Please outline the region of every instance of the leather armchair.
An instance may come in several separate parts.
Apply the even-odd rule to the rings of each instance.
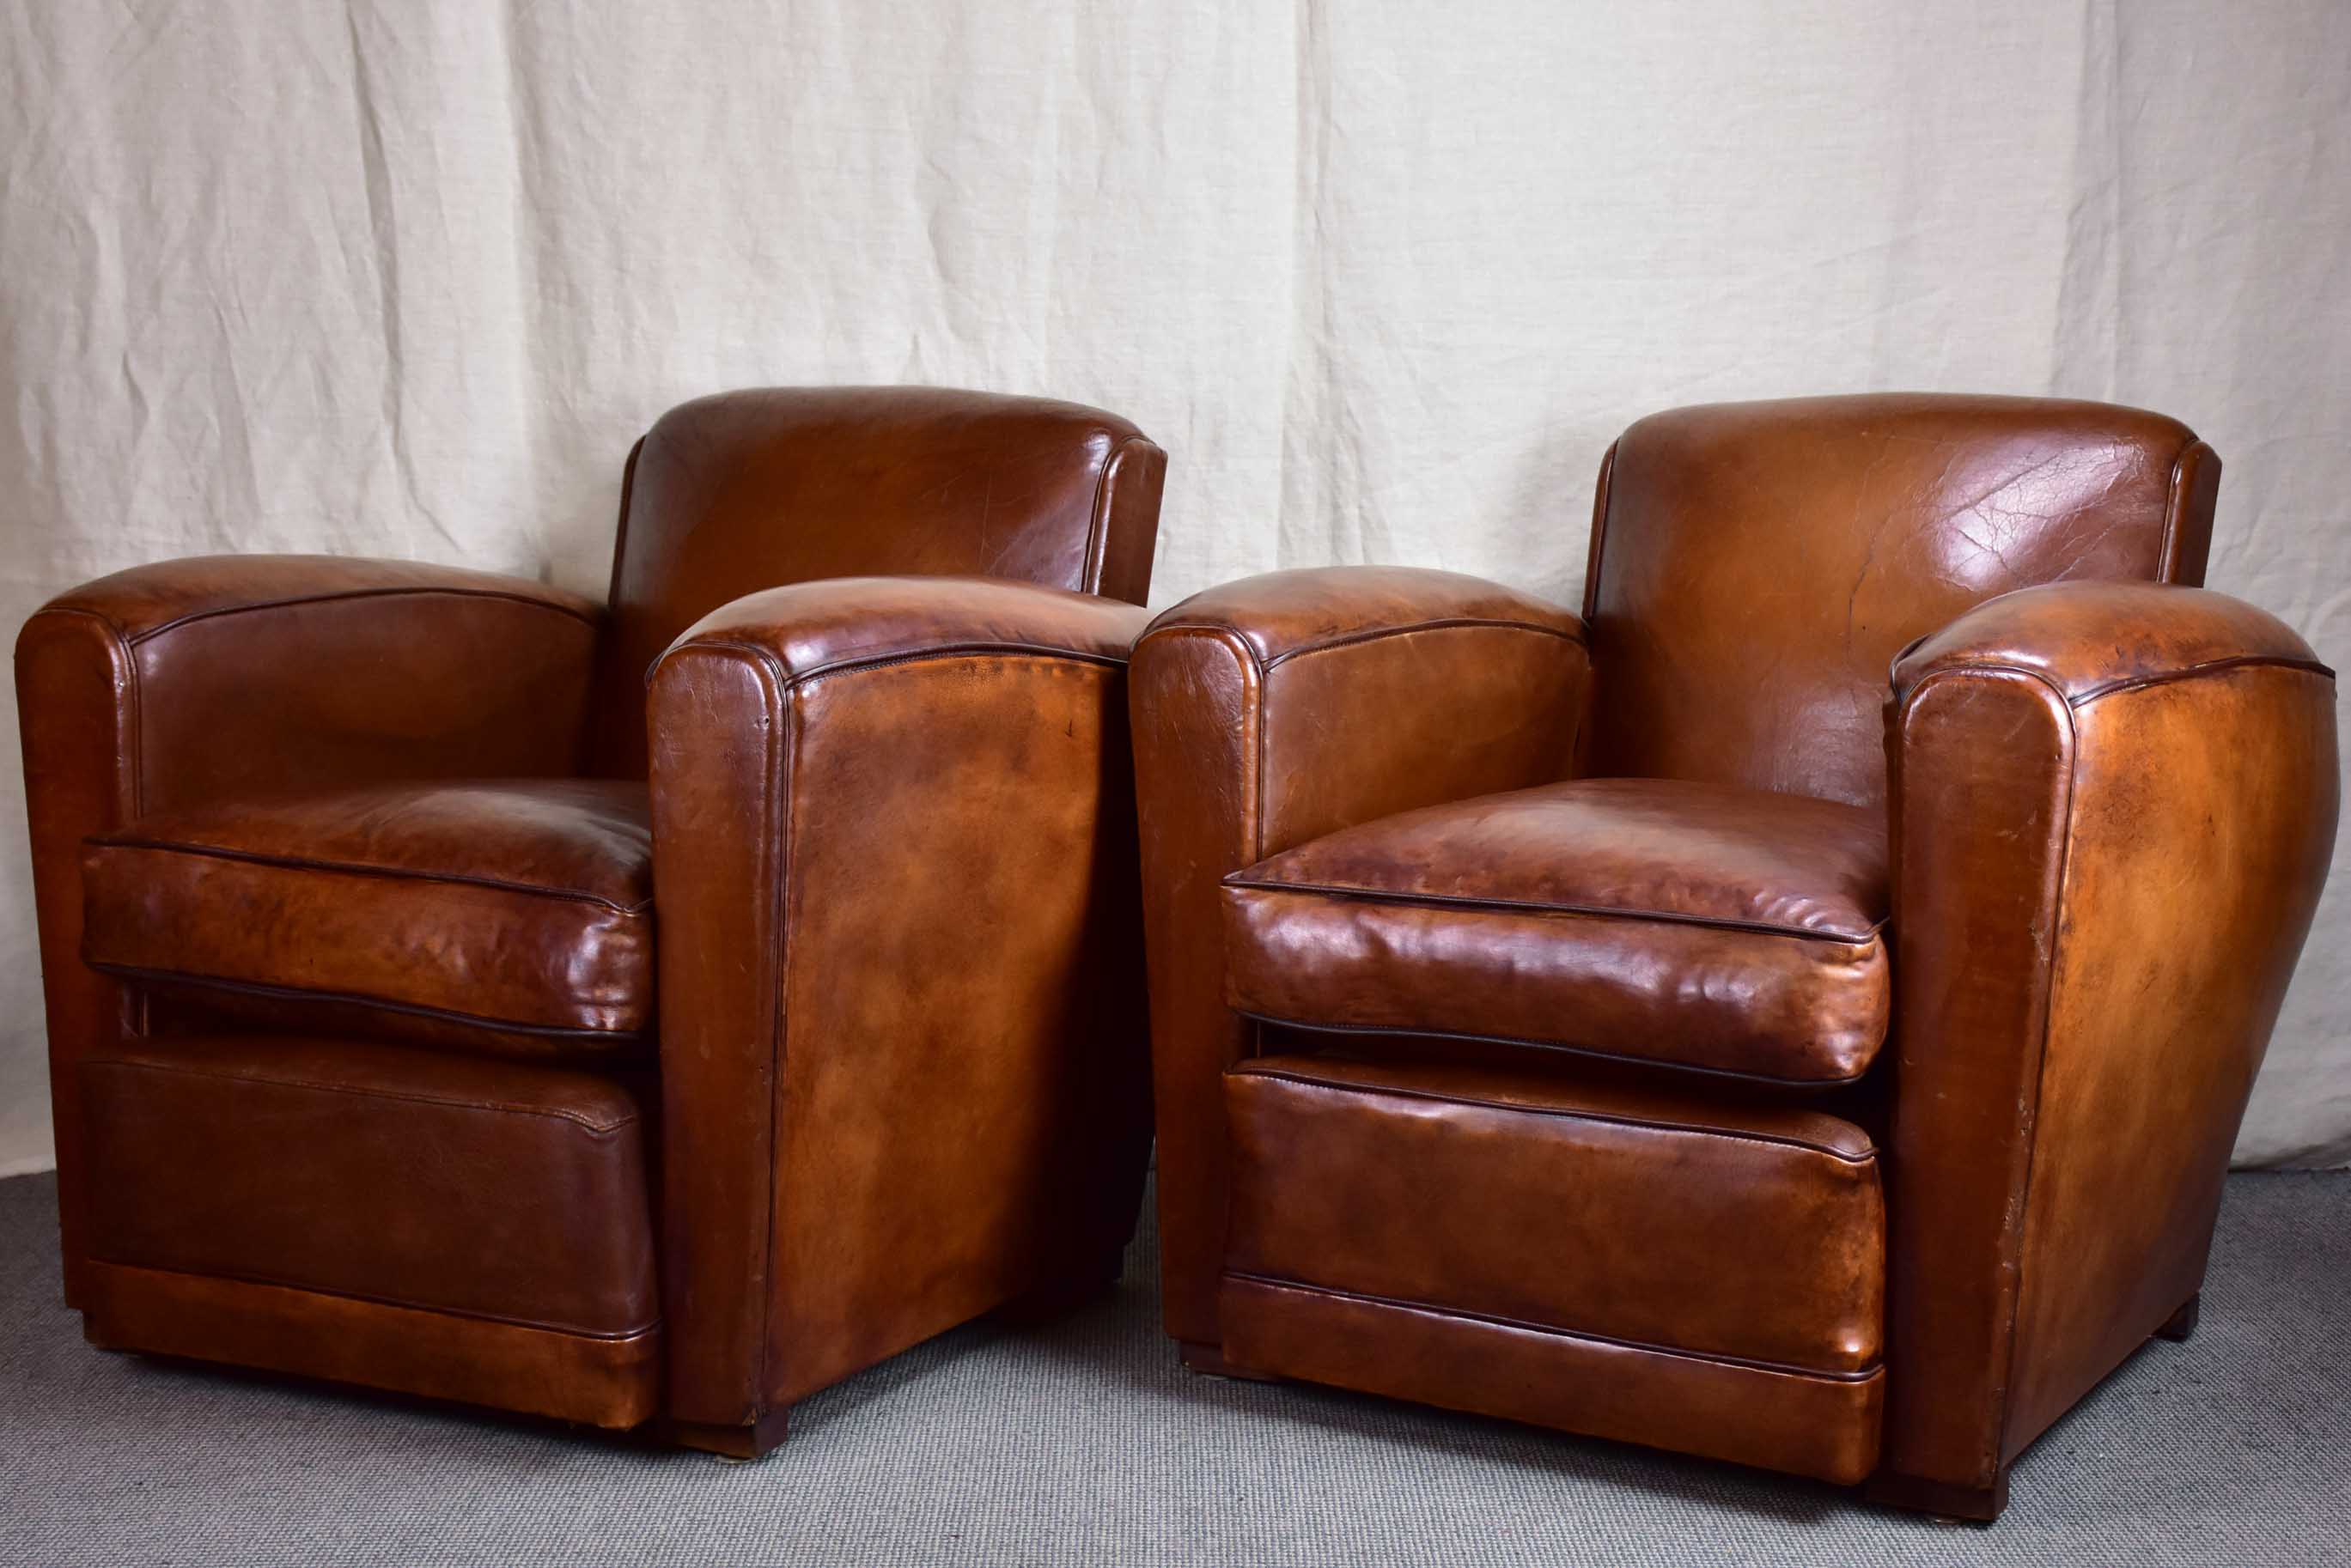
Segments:
[[[1582,615],[1457,575],[1379,567],[1283,572],[1210,590],[1163,613],[1136,648],[1132,689],[1151,986],[1165,1325],[1196,1371],[1332,1384],[1853,1483],[1896,1505],[1992,1518],[2017,1454],[2146,1339],[2192,1328],[2228,1152],[2329,863],[2338,793],[2332,674],[2273,618],[2200,587],[2220,462],[2177,422],[2133,410],[2032,400],[1876,395],[1680,410],[1635,423],[1602,466]]]
[[[401,562],[223,556],[134,568],[61,596],[23,628],[16,659],[58,1148],[67,1292],[93,1343],[303,1374],[621,1428],[657,1418],[682,1443],[749,1456],[781,1440],[789,1402],[943,1329],[1008,1303],[1043,1308],[1114,1279],[1139,1197],[1149,1132],[1123,675],[1149,577],[1165,457],[1122,420],[1072,405],[942,390],[872,389],[732,393],[674,410],[631,453],[609,605],[509,578]]]

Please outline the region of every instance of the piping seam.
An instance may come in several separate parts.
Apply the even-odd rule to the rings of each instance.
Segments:
[[[196,1281],[215,1281],[264,1287],[400,1310],[615,1345],[654,1335],[662,1331],[664,1323],[658,1317],[643,1326],[622,1331],[601,1332],[558,1326],[542,1321],[402,1301],[360,1293],[336,1290],[259,1274],[166,1269],[112,1257],[93,1256],[91,1261],[110,1268]]]
[[[648,1033],[643,1026],[632,1029],[538,1023],[508,1020],[348,992],[310,990],[227,977],[210,976],[198,971],[137,965],[89,958],[85,953],[83,961],[99,972],[149,983],[210,988],[279,1000],[353,1005],[486,1030],[492,1032],[589,1042],[639,1042]]]
[[[385,1090],[261,1074],[219,1071],[177,1064],[144,1062],[107,1056],[85,1058],[85,1067],[110,1068],[258,1085],[492,1113],[532,1116],[570,1122],[595,1137],[604,1137],[638,1125],[638,1116],[633,1113],[608,1122],[600,1122],[575,1112],[484,1099],[462,1099],[408,1091]]]
[[[1543,1324],[1510,1317],[1356,1292],[1227,1268],[1224,1278],[1247,1285],[1332,1298],[1416,1314],[1596,1344],[1639,1352],[1818,1381],[1857,1385],[1873,1381],[1884,1374],[1882,1359],[1855,1371],[1840,1372],[1717,1353],[1698,1351]]]
[[[1862,932],[1822,931],[1771,923],[1675,912],[1458,895],[1252,879],[1236,872],[1223,879],[1222,886],[1234,890],[1323,897],[1363,902],[1437,906],[1510,913],[1553,914],[1687,925],[1753,934],[1819,940],[1857,949],[1876,945],[1887,922],[1883,917]]]
[[[1801,1090],[1826,1090],[1853,1085],[1866,1076],[1867,1068],[1840,1077],[1796,1078],[1738,1069],[1684,1063],[1659,1057],[1636,1056],[1596,1047],[1512,1036],[1481,1034],[1422,1027],[1372,1024],[1316,1023],[1269,1014],[1233,1005],[1230,1011],[1258,1023],[1306,1033],[1367,1035],[1401,1035],[1416,1038],[1447,1039],[1528,1047],[1679,1073],[1695,1074]]]
[[[626,916],[641,915],[653,907],[651,897],[627,905],[583,890],[538,886],[496,877],[342,862],[299,856],[282,856],[215,846],[172,843],[152,838],[110,834],[93,836],[84,842],[93,847],[214,858],[273,868],[398,880],[477,887],[517,895],[592,905]]]
[[[1873,1144],[1865,1153],[1855,1155],[1795,1136],[1723,1128],[1566,1106],[1545,1106],[1470,1095],[1458,1095],[1403,1085],[1355,1083],[1315,1076],[1289,1069],[1255,1066],[1238,1070],[1243,1075],[1273,1079],[1338,1093],[1383,1095],[1526,1114],[1790,1147],[1818,1154],[1845,1165],[1865,1166],[1876,1163],[1878,1152]]]

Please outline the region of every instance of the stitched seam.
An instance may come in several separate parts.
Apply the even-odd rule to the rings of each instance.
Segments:
[[[490,1031],[588,1042],[640,1041],[645,1033],[644,1028],[628,1029],[535,1023],[504,1019],[347,992],[312,990],[228,977],[213,976],[195,971],[130,964],[85,957],[84,961],[101,972],[151,982],[188,984],[292,1001],[350,1004],[483,1028]]]
[[[462,587],[405,586],[323,592],[237,604],[184,614],[132,635],[116,627],[129,646],[136,646],[186,625],[224,617],[315,604],[381,597],[442,596],[505,601],[564,615],[594,630],[596,617],[564,605],[512,591]]]
[[[2184,524],[2188,497],[2183,483],[2188,459],[2202,442],[2191,431],[2171,462],[2167,486],[2166,510],[2159,543],[2156,578],[2164,583],[2175,583],[2181,528]]]
[[[1293,1070],[1255,1066],[1237,1070],[1243,1075],[1273,1079],[1341,1093],[1382,1095],[1511,1112],[1790,1147],[1819,1154],[1845,1165],[1865,1166],[1876,1163],[1878,1152],[1873,1143],[1865,1154],[1855,1155],[1797,1136],[1709,1127],[1700,1124],[1660,1120],[1619,1113],[1601,1112],[1576,1107],[1534,1106],[1474,1095],[1461,1095],[1401,1085],[1365,1084],[1314,1076]]]
[[[1579,647],[1586,646],[1584,638],[1579,631],[1512,618],[1462,616],[1430,618],[1414,623],[1373,628],[1334,637],[1287,649],[1264,660],[1268,668],[1276,667],[1291,659],[1395,637],[1452,629],[1486,629],[1523,631],[1553,637]]]
[[[1231,1010],[1246,1018],[1283,1028],[1319,1033],[1407,1036],[1416,1038],[1451,1039],[1527,1047],[1655,1068],[1808,1090],[1826,1090],[1859,1083],[1866,1075],[1867,1069],[1842,1077],[1796,1078],[1738,1069],[1684,1063],[1659,1057],[1638,1056],[1593,1046],[1520,1037],[1389,1024],[1321,1023],[1275,1016],[1234,1005]]]
[[[99,1057],[88,1060],[87,1066],[168,1074],[226,1082],[237,1082],[442,1106],[455,1109],[531,1116],[570,1122],[596,1137],[604,1137],[638,1124],[634,1113],[609,1122],[601,1122],[574,1112],[490,1100],[465,1100],[409,1091],[382,1090],[253,1073],[220,1071],[176,1064],[164,1064]]]
[[[2019,1321],[2025,1296],[2025,1241],[2029,1225],[2033,1169],[2038,1155],[2038,1112],[2045,1088],[2057,981],[2061,967],[2065,925],[2063,915],[2071,872],[2079,777],[2079,734],[2071,704],[2067,702],[2066,808],[2057,870],[2046,981],[2042,989],[2040,1034],[2031,1104],[2025,1117],[2024,1170],[2017,1193],[2013,1221],[2015,1287],[2011,1295],[2003,1334],[2006,1343],[1997,1414],[1992,1427],[1987,1469],[1998,1472],[2006,1446],[2008,1423],[2012,1413]]]
[[[2267,655],[2243,655],[2206,661],[2175,670],[2121,678],[2088,690],[2069,702],[2076,710],[2108,695],[2150,687],[2174,683],[2253,668],[2280,668],[2319,676],[2332,681],[2336,672],[2320,661],[2291,656]]]
[[[1984,674],[2025,676],[2050,689],[2071,711],[2114,692],[2178,681],[2251,667],[2277,667],[2295,670],[2334,680],[2337,672],[2317,660],[2281,655],[2243,655],[2147,674],[2121,677],[2073,694],[2052,673],[2026,665],[1997,661],[1966,662],[1940,667],[1919,675],[1907,692],[1896,684],[1893,695],[1897,703],[1907,704],[1928,680],[1945,675]]]
[[[1688,925],[1755,934],[1824,941],[1856,949],[1876,946],[1887,920],[1882,918],[1859,935],[1839,931],[1819,931],[1777,924],[1672,912],[1554,902],[1541,902],[1316,884],[1245,879],[1237,873],[1223,879],[1223,886],[1236,890],[1329,897],[1361,902],[1425,905],[1517,913],[1555,914]]]
[[[756,1416],[768,1409],[769,1349],[782,1308],[780,1293],[775,1289],[775,1236],[782,1220],[781,1141],[785,1126],[782,1104],[789,1090],[787,1064],[790,965],[789,943],[793,885],[789,869],[796,826],[793,778],[798,729],[794,685],[779,657],[769,654],[770,674],[785,677],[774,696],[778,718],[768,735],[775,797],[773,891],[771,895],[772,940],[767,946],[774,968],[765,983],[770,1014],[770,1077],[767,1097],[768,1120],[766,1216],[759,1244],[763,1264],[756,1279],[747,1282],[751,1295],[749,1321],[756,1324],[755,1378],[750,1407]]]
[[[1106,562],[1108,506],[1111,480],[1129,447],[1143,440],[1138,434],[1116,439],[1098,472],[1096,489],[1091,510],[1089,531],[1081,576],[1085,591],[1098,593]]]
[[[1615,471],[1621,460],[1623,445],[1631,430],[1622,432],[1604,452],[1595,504],[1595,515],[1587,562],[1587,574],[1583,597],[1582,614],[1587,637],[1596,611],[1604,549],[1613,509]]]
[[[1613,1346],[1645,1353],[1836,1384],[1863,1384],[1881,1376],[1884,1369],[1881,1360],[1854,1371],[1841,1372],[1685,1348],[1554,1326],[1500,1315],[1352,1291],[1228,1268],[1223,1272],[1227,1279],[1263,1288],[1329,1297],[1416,1314]]]
[[[656,1334],[664,1326],[658,1316],[643,1326],[622,1331],[601,1332],[557,1325],[542,1320],[521,1318],[447,1306],[428,1305],[356,1292],[338,1290],[260,1273],[208,1271],[197,1272],[183,1269],[163,1268],[122,1258],[97,1256],[91,1260],[110,1268],[191,1280],[206,1280],[255,1285],[438,1316],[444,1316],[601,1343],[618,1344]]]
[[[851,656],[820,664],[800,671],[792,671],[772,647],[747,639],[698,639],[668,650],[648,671],[646,679],[649,687],[663,661],[673,655],[693,649],[728,651],[755,656],[768,663],[778,678],[779,694],[813,680],[840,674],[890,666],[976,657],[1024,658],[1089,664],[1123,670],[1127,657],[1040,644],[986,641],[941,644],[917,649]]]
[[[582,890],[532,885],[490,877],[351,863],[294,856],[281,856],[206,845],[173,843],[124,834],[94,836],[85,842],[98,847],[206,857],[279,869],[475,887],[523,896],[593,905],[627,916],[640,916],[653,906],[651,897],[627,905]]]

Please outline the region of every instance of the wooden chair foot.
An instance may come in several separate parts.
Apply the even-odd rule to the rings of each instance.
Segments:
[[[998,1307],[991,1315],[998,1321],[1015,1325],[1045,1323],[1101,1299],[1114,1288],[1123,1272],[1123,1249],[1118,1249],[1045,1282]]]
[[[1273,1382],[1279,1380],[1267,1374],[1238,1366],[1224,1358],[1220,1346],[1193,1342],[1179,1342],[1181,1362],[1186,1369],[1197,1375],[1251,1382]]]
[[[2191,1338],[2197,1328],[2200,1314],[2200,1293],[2188,1299],[2163,1324],[2155,1329],[2155,1336],[2173,1342],[2185,1342]]]
[[[1863,1487],[1868,1500],[1882,1506],[1970,1523],[1989,1524],[1999,1517],[2008,1501],[2008,1471],[2003,1468],[1988,1487],[1970,1487],[1886,1471],[1876,1473]]]
[[[733,1426],[668,1419],[663,1423],[663,1435],[674,1445],[742,1461],[758,1459],[784,1442],[788,1430],[788,1409],[768,1411],[751,1425]]]

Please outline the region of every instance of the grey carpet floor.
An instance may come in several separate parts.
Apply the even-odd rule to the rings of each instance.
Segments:
[[[802,1404],[780,1451],[744,1467],[528,1421],[89,1350],[58,1298],[51,1177],[0,1181],[0,1560],[12,1563],[2351,1563],[2351,1175],[2232,1178],[2199,1336],[2142,1352],[2018,1463],[2008,1517],[1989,1531],[1877,1511],[1826,1486],[1329,1391],[1185,1376],[1158,1330],[1147,1235],[1115,1296],[1045,1328],[959,1330]]]

